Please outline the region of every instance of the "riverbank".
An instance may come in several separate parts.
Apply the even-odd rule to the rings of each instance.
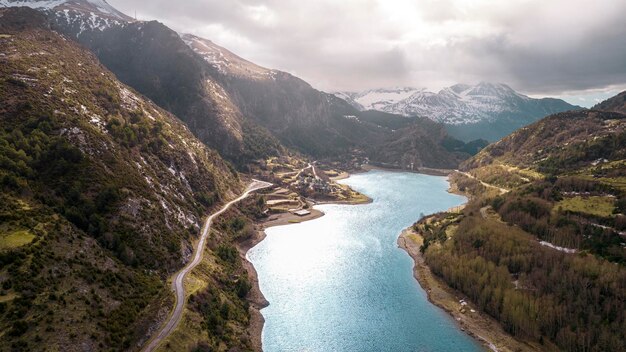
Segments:
[[[399,247],[405,250],[414,260],[414,276],[422,288],[426,291],[429,302],[441,308],[454,318],[464,331],[481,342],[484,346],[493,351],[511,352],[516,351],[540,351],[540,349],[519,341],[504,331],[498,322],[484,313],[473,307],[466,297],[453,289],[434,275],[426,263],[420,249],[424,239],[410,227],[402,232],[397,241]]]
[[[257,228],[254,236],[236,245],[243,260],[244,267],[247,272],[252,287],[248,297],[250,304],[250,315],[249,336],[255,351],[262,351],[262,334],[263,326],[265,321],[260,310],[268,306],[269,304],[260,289],[257,271],[247,258],[248,251],[266,238],[265,229],[272,227],[295,224],[313,220],[324,216],[323,212],[312,207],[314,205],[336,204],[347,205],[353,205],[368,204],[374,201],[370,197],[360,194],[360,197],[351,200],[343,201],[334,200],[322,201],[317,201],[313,204],[309,204],[308,210],[312,213],[304,216],[299,216],[290,212],[275,214],[270,215],[267,219],[256,223]],[[343,172],[332,180],[336,181],[349,178],[351,174],[347,172]]]
[[[293,224],[316,219],[322,217],[324,213],[316,209],[310,208],[311,214],[304,216],[300,216],[290,213],[275,214],[256,224],[256,230],[254,236],[238,244],[237,248],[242,258],[243,266],[247,272],[251,287],[248,297],[250,304],[250,322],[248,330],[251,343],[254,351],[262,351],[262,332],[265,321],[263,316],[260,311],[269,305],[269,303],[264,296],[260,289],[257,271],[247,258],[248,251],[266,238],[265,229],[272,227]]]

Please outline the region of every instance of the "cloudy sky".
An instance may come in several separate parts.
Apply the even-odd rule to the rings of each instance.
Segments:
[[[261,65],[290,72],[306,80],[316,87],[327,91],[350,90],[400,86],[424,87],[435,90],[459,82],[472,84],[481,81],[504,82],[517,90],[533,96],[558,96],[578,105],[591,106],[598,100],[626,89],[626,0],[324,0],[303,1],[299,0],[108,0],[113,6],[142,20],[156,19],[178,31],[191,33],[210,39],[243,57]]]

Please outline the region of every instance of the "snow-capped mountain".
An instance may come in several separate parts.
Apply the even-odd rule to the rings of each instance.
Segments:
[[[374,89],[358,93],[344,92],[334,94],[361,110],[374,110],[407,116],[415,116],[426,117],[446,125],[448,130],[453,136],[466,141],[480,138],[495,141],[517,129],[532,123],[545,116],[560,112],[579,108],[559,99],[544,98],[540,99],[535,99],[517,92],[505,84],[482,82],[476,85],[458,84],[443,89],[436,93],[425,89],[407,88],[385,89]]]
[[[18,7],[25,6],[45,12],[53,14],[56,24],[65,28],[71,28],[73,33],[77,36],[88,30],[103,30],[115,25],[121,25],[135,20],[116,9],[104,0],[0,0],[0,7]]]
[[[493,122],[509,114],[516,115],[520,114],[538,118],[553,113],[577,108],[561,100],[551,99],[534,99],[515,91],[506,84],[482,82],[474,86],[463,84],[459,84],[445,88],[436,93],[424,89],[408,88],[386,89],[376,89],[358,93],[336,93],[338,97],[342,98],[361,110],[375,110],[409,116],[418,116],[427,117],[435,121],[450,125],[471,124],[483,122]]]
[[[80,11],[86,13],[92,13],[95,15],[121,21],[129,21],[133,19],[124,14],[113,7],[104,0],[0,0],[0,6],[9,7],[17,7],[24,6],[39,10],[70,11]]]

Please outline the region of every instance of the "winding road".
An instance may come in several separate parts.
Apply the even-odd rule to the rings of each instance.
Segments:
[[[242,195],[226,204],[218,211],[208,217],[202,230],[200,241],[193,254],[193,259],[182,269],[174,275],[172,282],[172,288],[175,292],[175,306],[173,311],[156,336],[150,340],[141,351],[150,352],[155,350],[165,338],[169,336],[175,329],[182,317],[185,301],[185,294],[184,281],[187,274],[193,270],[202,260],[207,237],[213,221],[216,217],[228,210],[232,205],[246,198],[252,193],[258,190],[272,186],[272,184],[262,181],[254,180]]]

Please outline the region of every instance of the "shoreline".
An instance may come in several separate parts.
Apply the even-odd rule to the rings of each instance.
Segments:
[[[302,217],[289,213],[276,214],[263,221],[256,222],[255,225],[257,227],[254,236],[237,244],[237,248],[242,258],[242,262],[250,280],[251,289],[247,299],[250,304],[250,321],[248,331],[252,346],[254,351],[262,351],[262,333],[265,320],[260,310],[270,305],[260,289],[259,281],[257,272],[252,263],[248,260],[247,255],[248,251],[264,240],[267,236],[265,232],[266,228],[295,224],[316,219],[326,215],[321,211],[311,208],[311,214]]]
[[[373,203],[373,199],[368,196],[364,195],[363,196],[367,199],[363,201],[337,201],[327,200],[317,201],[316,200],[314,204],[312,204],[313,206],[318,205],[360,205],[369,204]],[[310,208],[311,209],[308,209],[312,211],[316,209]]]
[[[477,308],[471,309],[473,305],[469,299],[449,286],[431,272],[430,267],[426,264],[420,248],[423,238],[409,227],[402,231],[397,240],[398,247],[404,250],[414,260],[413,275],[427,295],[428,302],[444,310],[455,322],[461,330],[476,340],[488,350],[505,352],[522,351],[540,351],[541,349],[516,339],[504,331],[499,322]],[[472,305],[463,306],[458,302],[462,300]]]
[[[322,211],[310,207],[311,214],[304,216],[298,216],[289,212],[271,215],[267,219],[255,222],[256,231],[254,236],[243,241],[237,243],[237,248],[242,259],[243,266],[247,273],[252,287],[247,299],[250,304],[250,320],[248,331],[252,346],[254,351],[262,351],[262,333],[265,320],[261,312],[262,309],[269,306],[270,302],[265,298],[260,288],[258,274],[252,263],[248,260],[247,255],[248,251],[264,240],[267,236],[265,230],[271,227],[291,225],[317,219],[325,215]],[[372,203],[373,199],[365,195],[362,195],[366,197],[365,201],[336,201],[331,200],[325,201],[317,201],[311,206],[320,205],[336,204],[345,205],[359,205]],[[350,177],[355,173],[342,172],[341,175],[332,181],[344,180]],[[370,170],[364,170],[362,173],[368,172]]]
[[[267,219],[255,222],[256,230],[254,236],[246,240],[237,243],[237,248],[242,258],[244,268],[247,272],[252,287],[247,300],[250,304],[250,322],[248,330],[254,351],[262,351],[262,333],[265,320],[261,312],[262,309],[269,306],[270,302],[266,299],[260,289],[257,271],[247,257],[248,251],[264,240],[267,236],[265,230],[271,227],[290,225],[312,220],[317,219],[325,215],[323,212],[310,207],[311,214],[306,216],[300,217],[291,213],[274,214]],[[419,173],[434,176],[448,176],[455,170],[450,170],[450,173],[444,174],[431,174],[408,170],[386,168],[367,165],[367,166],[361,170],[345,172],[332,181],[336,181],[349,178],[354,174],[366,173],[373,170],[379,170],[395,172],[404,172]],[[372,203],[373,199],[368,196],[364,195],[368,199],[364,201],[316,201],[314,205],[340,204],[343,205],[359,205]],[[428,292],[426,288],[414,273],[415,277],[422,288]],[[453,192],[451,187],[448,192],[466,196],[465,194]],[[476,336],[469,334],[479,342],[483,341]],[[428,299],[431,304],[438,305],[430,299],[430,294]],[[398,246],[403,235],[401,235],[398,239]]]
[[[394,168],[374,165],[370,164],[367,164],[360,167],[364,170],[360,172],[367,172],[373,170],[380,170],[394,172],[406,172],[411,173],[422,174],[432,176],[448,176],[456,171],[452,169],[439,169],[423,167],[419,167],[413,170],[400,168]]]
[[[489,350],[510,352],[541,351],[543,347],[534,345],[531,341],[519,340],[503,330],[501,323],[476,307],[475,312],[466,313],[459,312],[462,304],[458,303],[462,300],[468,304],[474,304],[465,295],[450,286],[431,272],[430,268],[426,263],[420,248],[424,238],[413,230],[411,226],[402,231],[397,240],[398,247],[404,250],[414,260],[414,277],[427,294],[428,302],[444,310],[460,326],[463,331],[478,341]],[[447,177],[449,184],[448,193],[464,196],[468,201],[458,206],[452,207],[445,211],[449,213],[462,212],[472,199],[472,195],[458,189],[457,185],[452,179],[453,171]]]

